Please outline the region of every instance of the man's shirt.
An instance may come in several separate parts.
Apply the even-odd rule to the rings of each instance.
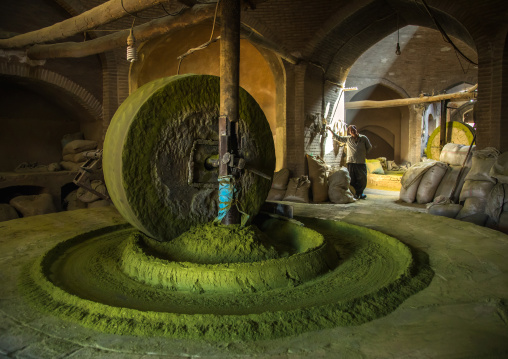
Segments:
[[[369,140],[366,136],[359,134],[356,140],[351,136],[338,136],[334,134],[334,138],[338,140],[339,142],[346,143],[347,147],[347,163],[352,163],[365,164],[366,158],[367,153],[371,150],[372,146]]]

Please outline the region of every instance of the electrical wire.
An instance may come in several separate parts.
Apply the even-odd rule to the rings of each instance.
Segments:
[[[189,49],[186,53],[179,56],[177,58],[179,61],[177,69],[177,75],[179,75],[181,64],[184,58],[196,51],[202,50],[209,46],[210,44],[215,42],[219,40],[221,36],[219,36],[214,39],[213,40],[213,35],[215,27],[217,16],[218,9],[220,0],[217,0],[215,11],[210,39],[208,41],[197,47]]]
[[[126,10],[126,9],[124,5],[123,0],[121,0],[121,5],[124,11],[128,14],[134,17],[142,19],[147,19],[149,20],[158,19],[169,16],[176,16],[182,13],[185,7],[184,5],[179,11],[174,13],[170,13],[167,11],[162,3],[159,5],[161,5],[163,10],[165,11],[167,15],[160,16],[156,17],[145,17],[137,15]]]
[[[441,33],[445,41],[446,42],[450,44],[458,54],[462,56],[466,61],[476,66],[479,64],[475,62],[470,59],[457,47],[446,33],[445,31],[431,12],[430,9],[425,1],[426,0],[421,0],[425,7],[429,15],[433,21],[437,28]]]

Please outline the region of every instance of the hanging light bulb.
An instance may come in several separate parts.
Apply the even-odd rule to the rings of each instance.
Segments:
[[[401,51],[399,43],[397,43],[396,48],[396,52],[395,50],[396,55],[401,55]]]
[[[137,60],[136,40],[133,34],[133,30],[131,27],[130,32],[130,33],[127,39],[127,56],[126,54],[127,61],[132,62]]]

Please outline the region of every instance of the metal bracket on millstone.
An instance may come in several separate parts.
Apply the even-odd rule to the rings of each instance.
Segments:
[[[218,188],[218,167],[219,163],[218,154],[218,141],[198,139],[194,141],[189,158],[188,165],[188,184],[197,188]]]

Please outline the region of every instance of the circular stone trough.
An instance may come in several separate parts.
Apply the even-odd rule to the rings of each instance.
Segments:
[[[433,276],[425,259],[394,238],[369,229],[339,222],[320,220],[304,220],[306,228],[290,222],[270,219],[260,222],[259,229],[276,244],[278,254],[273,258],[255,262],[219,263],[209,264],[171,261],[168,257],[172,250],[159,251],[141,238],[138,231],[128,228],[113,227],[75,237],[59,244],[30,266],[21,282],[21,289],[34,305],[53,314],[103,332],[132,335],[167,336],[179,338],[201,338],[211,340],[248,340],[273,338],[329,327],[360,324],[388,314],[409,296],[426,287]],[[217,274],[214,269],[229,273],[225,278]],[[146,259],[155,265],[145,266]],[[318,228],[320,233],[311,230]]]

